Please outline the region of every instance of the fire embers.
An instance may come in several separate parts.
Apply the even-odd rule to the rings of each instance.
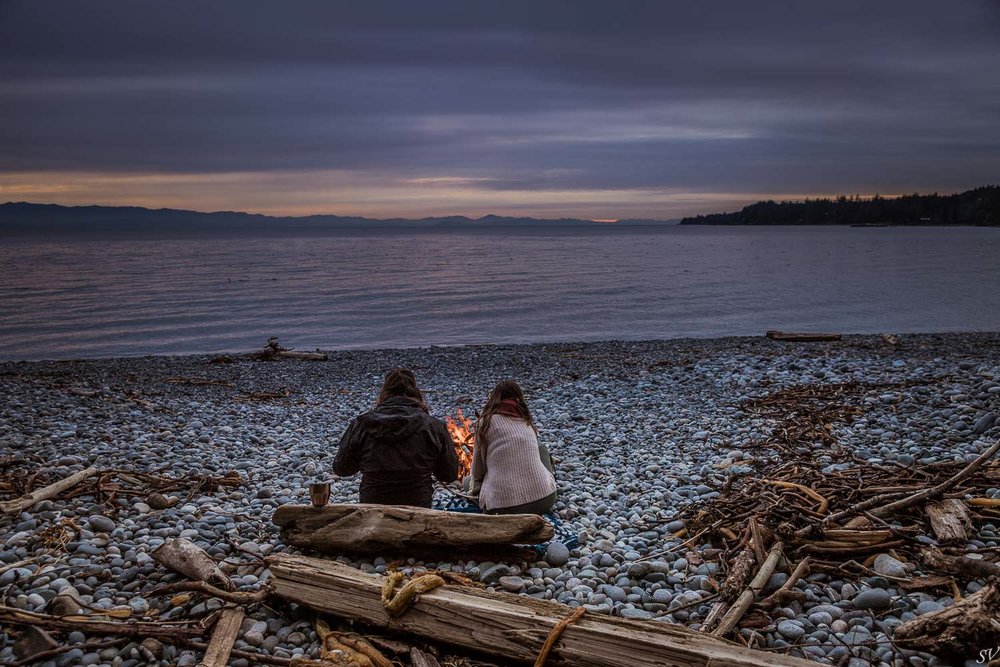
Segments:
[[[474,437],[471,420],[465,417],[460,407],[456,417],[446,417],[445,422],[456,448],[459,464],[459,480],[471,474],[474,446]]]

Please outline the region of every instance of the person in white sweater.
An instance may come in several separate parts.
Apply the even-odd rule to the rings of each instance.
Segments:
[[[556,485],[551,458],[546,447],[538,442],[537,433],[521,387],[514,380],[504,380],[497,384],[491,393],[482,411],[476,427],[472,472],[472,489],[474,494],[478,489],[478,504],[487,514],[543,514],[551,510],[557,498]]]

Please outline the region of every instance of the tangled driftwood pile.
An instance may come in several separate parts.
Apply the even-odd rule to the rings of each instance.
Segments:
[[[153,509],[163,509],[177,504],[182,499],[167,494],[182,492],[189,499],[198,493],[213,493],[223,487],[235,488],[243,485],[243,480],[235,470],[221,476],[199,475],[180,477],[118,469],[99,470],[95,467],[89,467],[65,478],[56,480],[43,486],[37,486],[38,477],[17,468],[5,469],[0,474],[0,491],[14,497],[0,502],[0,513],[16,514],[28,509],[40,501],[57,497],[68,499],[82,495],[94,496],[96,502],[105,504],[112,513],[116,510],[115,499],[125,496],[138,496],[146,498]]]
[[[877,553],[915,564],[910,576],[894,578],[893,584],[906,591],[940,588],[953,592],[958,602],[941,611],[916,618],[898,627],[893,638],[897,646],[948,656],[975,655],[982,646],[995,646],[1000,639],[1000,591],[992,580],[982,591],[963,600],[956,582],[1000,575],[1000,567],[980,558],[968,558],[964,550],[974,523],[1000,519],[1000,501],[987,497],[987,490],[1000,486],[1000,464],[993,460],[1000,448],[999,441],[972,462],[952,462],[914,467],[867,462],[837,443],[836,428],[864,412],[857,400],[868,392],[902,385],[848,383],[791,387],[744,403],[741,408],[750,415],[776,420],[771,434],[757,446],[778,451],[782,463],[746,474],[729,476],[719,495],[707,503],[684,510],[686,534],[713,542],[725,580],[718,584],[717,601],[700,629],[723,637],[737,628],[774,628],[770,609],[806,598],[794,585],[811,572],[825,571],[840,577],[876,575],[871,568]],[[783,568],[791,574],[784,585],[765,600],[757,599],[773,573]],[[819,453],[850,467],[837,467],[817,463]]]

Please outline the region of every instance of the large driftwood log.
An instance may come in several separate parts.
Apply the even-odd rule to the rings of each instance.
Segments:
[[[925,508],[933,532],[938,541],[943,544],[957,543],[964,545],[968,540],[968,531],[971,527],[971,520],[964,502],[957,499],[944,499],[938,502],[928,504]]]
[[[554,627],[573,610],[556,602],[448,584],[422,594],[404,614],[392,618],[382,606],[381,595],[384,576],[364,573],[338,562],[282,554],[268,560],[277,595],[326,613],[378,627],[414,634],[511,660],[532,663]],[[787,656],[759,653],[723,640],[666,623],[589,614],[568,626],[551,652],[547,664],[586,667],[605,667],[626,664],[636,667],[670,666],[737,667],[807,667],[813,663]]]
[[[941,610],[917,617],[900,625],[894,632],[893,640],[896,645],[906,649],[924,651],[941,656],[966,659],[979,655],[980,650],[1000,645],[1000,589],[1000,585],[995,578],[978,592]]]
[[[97,473],[97,468],[89,467],[54,483],[20,497],[0,503],[0,512],[7,514],[18,514],[30,508],[40,501],[52,498],[76,485]]]
[[[183,538],[172,538],[167,540],[151,554],[156,561],[167,567],[196,581],[202,581],[216,585],[227,591],[235,591],[235,585],[221,570],[213,559],[193,542]]]
[[[285,541],[295,546],[336,553],[369,553],[406,550],[419,552],[438,550],[462,550],[484,545],[537,544],[551,539],[554,533],[552,525],[538,515],[488,515],[451,512],[414,507],[365,504],[336,504],[317,508],[305,505],[283,505],[275,510],[272,520],[280,529]]]

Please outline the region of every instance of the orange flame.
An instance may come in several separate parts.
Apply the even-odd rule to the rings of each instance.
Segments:
[[[471,474],[474,445],[474,437],[471,420],[465,417],[460,407],[455,418],[449,416],[445,418],[445,423],[455,445],[459,463],[459,480]]]

